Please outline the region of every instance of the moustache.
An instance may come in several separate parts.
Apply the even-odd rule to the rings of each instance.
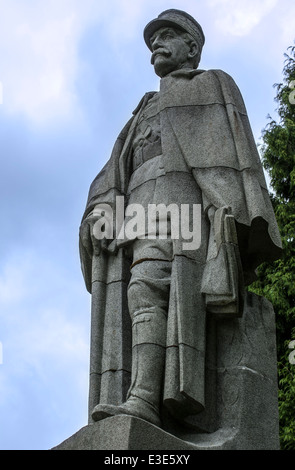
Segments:
[[[166,57],[169,57],[173,54],[171,52],[165,49],[158,49],[152,53],[151,59],[151,63],[153,66],[155,59],[155,57],[158,55],[162,55]]]

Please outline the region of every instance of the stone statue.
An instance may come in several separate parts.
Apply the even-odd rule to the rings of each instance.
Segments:
[[[139,417],[161,428],[166,418],[180,423],[206,410],[206,340],[209,318],[236,319],[242,317],[245,298],[245,287],[255,279],[255,270],[261,262],[274,260],[280,256],[281,243],[262,168],[242,97],[233,79],[221,70],[199,70],[198,66],[205,40],[202,28],[194,18],[181,10],[166,10],[147,25],[144,31],[144,39],[151,52],[151,62],[160,80],[160,91],[146,93],[116,141],[111,158],[91,184],[87,205],[80,229],[80,253],[83,273],[87,289],[92,295],[92,319],[89,410],[91,423],[113,416],[126,415]],[[132,216],[136,207],[144,208],[144,222],[139,231]],[[167,217],[167,232],[161,233],[159,211],[165,208]],[[179,222],[188,225],[177,232],[177,219],[173,210],[178,208]],[[149,206],[159,209],[153,220],[148,213]],[[188,232],[193,240],[188,244]],[[152,232],[148,225],[154,223]]]

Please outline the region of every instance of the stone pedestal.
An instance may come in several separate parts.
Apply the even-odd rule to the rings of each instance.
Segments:
[[[193,447],[188,443],[141,419],[125,415],[121,415],[112,417],[96,423],[86,426],[52,450],[152,450],[189,450]]]
[[[171,420],[168,416],[164,416],[164,429],[160,429],[143,420],[125,415],[117,416],[86,426],[54,449],[63,450],[180,450],[279,450],[279,428],[277,386],[277,368],[275,330],[275,318],[272,306],[268,301],[248,292],[245,298],[243,317],[233,319],[222,319],[208,318],[207,331],[206,388],[206,407],[205,411],[181,424]]]

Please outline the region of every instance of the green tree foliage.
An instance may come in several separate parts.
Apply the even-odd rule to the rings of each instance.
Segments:
[[[278,361],[279,397],[280,431],[281,450],[295,450],[295,365],[291,364],[289,356],[291,351],[288,347],[292,339],[295,339],[295,184],[295,90],[295,46],[291,46],[288,50],[289,54],[285,54],[285,65],[283,71],[283,83],[274,85],[277,91],[275,100],[278,104],[278,122],[269,117],[270,121],[263,133],[262,162],[270,177],[271,197],[283,244],[283,251],[282,258],[270,264],[266,263],[260,266],[258,270],[258,280],[250,286],[250,290],[269,299],[273,304],[276,314]]]

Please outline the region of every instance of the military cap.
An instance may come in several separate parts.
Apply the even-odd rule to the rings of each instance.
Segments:
[[[161,28],[167,26],[176,27],[190,34],[197,42],[202,48],[205,42],[205,37],[202,29],[199,23],[190,15],[183,11],[174,9],[170,9],[161,13],[157,18],[153,20],[148,23],[144,30],[144,39],[149,49],[151,49],[150,39],[155,32]]]

